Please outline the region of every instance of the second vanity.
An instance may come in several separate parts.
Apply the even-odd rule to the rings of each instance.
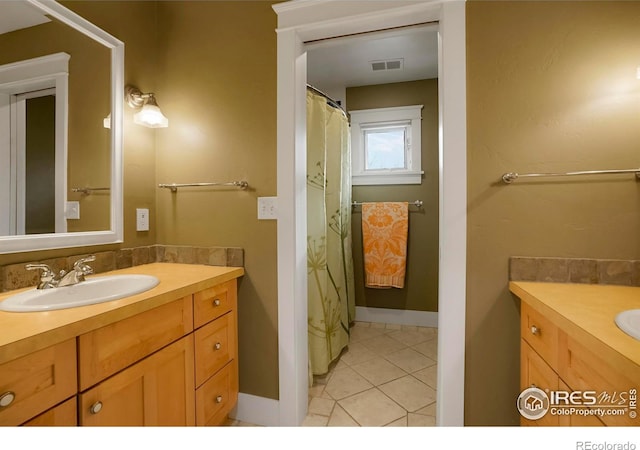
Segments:
[[[125,426],[181,426],[222,424],[237,402],[238,390],[237,323],[237,279],[245,273],[242,268],[163,263],[154,263],[110,272],[102,275],[145,274],[157,277],[161,283],[148,291],[110,302],[54,311],[21,313],[0,312],[0,425]],[[16,292],[0,293],[1,302]]]
[[[554,426],[639,426],[640,420],[637,416],[640,409],[636,399],[640,386],[640,342],[622,331],[616,325],[614,320],[618,312],[638,308],[640,304],[640,288],[627,286],[511,281],[509,287],[511,292],[521,299],[521,329],[520,390],[536,387],[547,392],[573,393],[573,398],[564,398],[554,404],[562,406],[560,413],[554,414],[550,411],[538,420],[521,419],[521,425]],[[605,414],[587,414],[588,410],[607,410]],[[576,408],[571,414],[562,414],[569,411],[565,406]]]

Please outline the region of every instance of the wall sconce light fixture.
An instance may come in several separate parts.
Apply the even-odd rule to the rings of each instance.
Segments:
[[[153,93],[143,93],[136,87],[129,85],[125,87],[125,99],[128,105],[135,109],[139,109],[141,110],[134,114],[134,123],[151,128],[163,128],[168,127],[168,119],[163,114],[158,106]]]

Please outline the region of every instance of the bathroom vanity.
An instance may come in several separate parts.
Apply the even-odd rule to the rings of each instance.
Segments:
[[[567,414],[553,414],[549,412],[540,419],[533,421],[521,417],[521,425],[552,426],[640,426],[636,396],[640,385],[640,342],[622,331],[616,326],[614,319],[619,312],[640,307],[640,288],[624,286],[530,282],[513,282],[509,284],[510,291],[521,299],[521,327],[520,388],[538,387],[548,393],[559,391],[573,393],[573,397],[555,403],[588,410],[599,408],[617,412],[613,415]]]
[[[161,282],[151,290],[128,297],[99,304],[52,311],[20,313],[0,312],[0,425],[125,426],[163,426],[218,425],[224,423],[238,399],[237,314],[237,279],[245,273],[242,268],[163,263],[154,263],[102,274],[148,274],[158,278]],[[0,294],[1,301],[19,291]]]

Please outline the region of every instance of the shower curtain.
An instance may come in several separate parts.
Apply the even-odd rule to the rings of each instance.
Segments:
[[[342,349],[349,343],[349,326],[355,316],[355,301],[351,233],[351,165],[349,123],[342,110],[329,106],[325,98],[307,89],[307,236],[309,376],[311,382],[313,374],[319,375],[327,372],[329,364],[339,356]]]

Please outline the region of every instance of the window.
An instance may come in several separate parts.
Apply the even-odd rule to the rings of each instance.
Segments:
[[[407,184],[421,184],[422,175],[421,160],[421,113],[422,105],[413,106],[350,111],[352,134],[352,185]]]

